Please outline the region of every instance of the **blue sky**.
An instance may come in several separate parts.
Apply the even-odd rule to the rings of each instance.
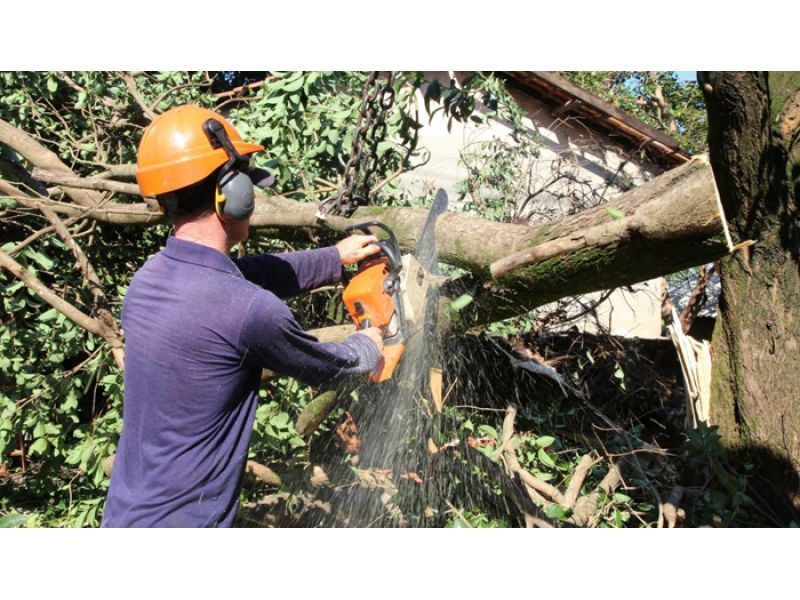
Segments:
[[[674,71],[681,82],[690,81],[696,81],[696,71]]]

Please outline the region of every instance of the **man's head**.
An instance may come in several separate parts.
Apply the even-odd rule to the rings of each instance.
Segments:
[[[169,110],[158,117],[147,127],[140,143],[137,160],[137,179],[143,195],[156,197],[162,209],[173,224],[177,225],[217,216],[222,227],[237,237],[246,236],[247,224],[254,207],[254,185],[265,187],[272,184],[272,177],[267,171],[250,168],[249,159],[253,153],[264,150],[263,146],[244,142],[234,127],[223,117],[212,111],[191,104]]]

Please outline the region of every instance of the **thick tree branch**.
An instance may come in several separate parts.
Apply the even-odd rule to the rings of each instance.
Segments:
[[[135,178],[137,168],[136,164],[103,165],[101,165],[105,168],[102,172],[95,175],[93,179],[122,178],[130,179]]]
[[[150,209],[147,204],[126,204],[110,202],[104,202],[94,207],[83,207],[41,198],[35,198],[25,195],[11,193],[6,196],[17,201],[25,207],[40,210],[44,205],[62,216],[91,218],[97,221],[117,225],[129,225],[142,226],[151,225],[167,221],[160,212]],[[0,181],[0,186],[5,182]]]
[[[73,176],[75,175],[68,166],[64,164],[58,156],[35,140],[25,132],[0,119],[0,143],[4,144],[19,154],[34,166],[53,172],[58,172]],[[102,200],[102,196],[96,192],[74,189],[68,189],[67,194],[74,202],[82,206],[94,206]]]
[[[35,180],[28,171],[23,168],[17,161],[8,159],[0,153],[0,179],[5,179],[9,181],[26,187],[34,193],[44,196],[47,196],[47,188],[40,182]]]
[[[65,187],[103,191],[107,191],[129,195],[142,196],[137,184],[120,182],[99,178],[83,178],[68,174],[49,171],[35,167],[32,172],[32,177],[36,180]]]

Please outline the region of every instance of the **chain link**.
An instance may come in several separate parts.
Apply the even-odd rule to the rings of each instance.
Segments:
[[[342,189],[337,196],[329,197],[320,203],[317,219],[323,220],[330,214],[350,215],[357,206],[368,204],[370,191],[370,181],[379,163],[377,150],[379,142],[386,138],[387,129],[385,118],[394,103],[395,95],[393,86],[396,73],[390,72],[382,88],[378,77],[380,72],[372,71],[364,84],[359,115],[353,137],[351,154],[344,168]],[[366,149],[367,155],[363,156]]]

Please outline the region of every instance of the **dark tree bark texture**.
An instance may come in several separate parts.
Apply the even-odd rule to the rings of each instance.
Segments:
[[[800,341],[800,273],[797,266],[800,252],[800,221],[797,204],[800,182],[800,73],[719,72],[699,74],[708,106],[710,158],[735,243],[751,239],[757,243],[720,261],[722,289],[718,322],[713,339],[715,367],[712,395],[712,416],[727,443],[746,452],[757,464],[779,499],[796,511],[800,506],[797,474],[800,469],[800,361],[797,354]]]

